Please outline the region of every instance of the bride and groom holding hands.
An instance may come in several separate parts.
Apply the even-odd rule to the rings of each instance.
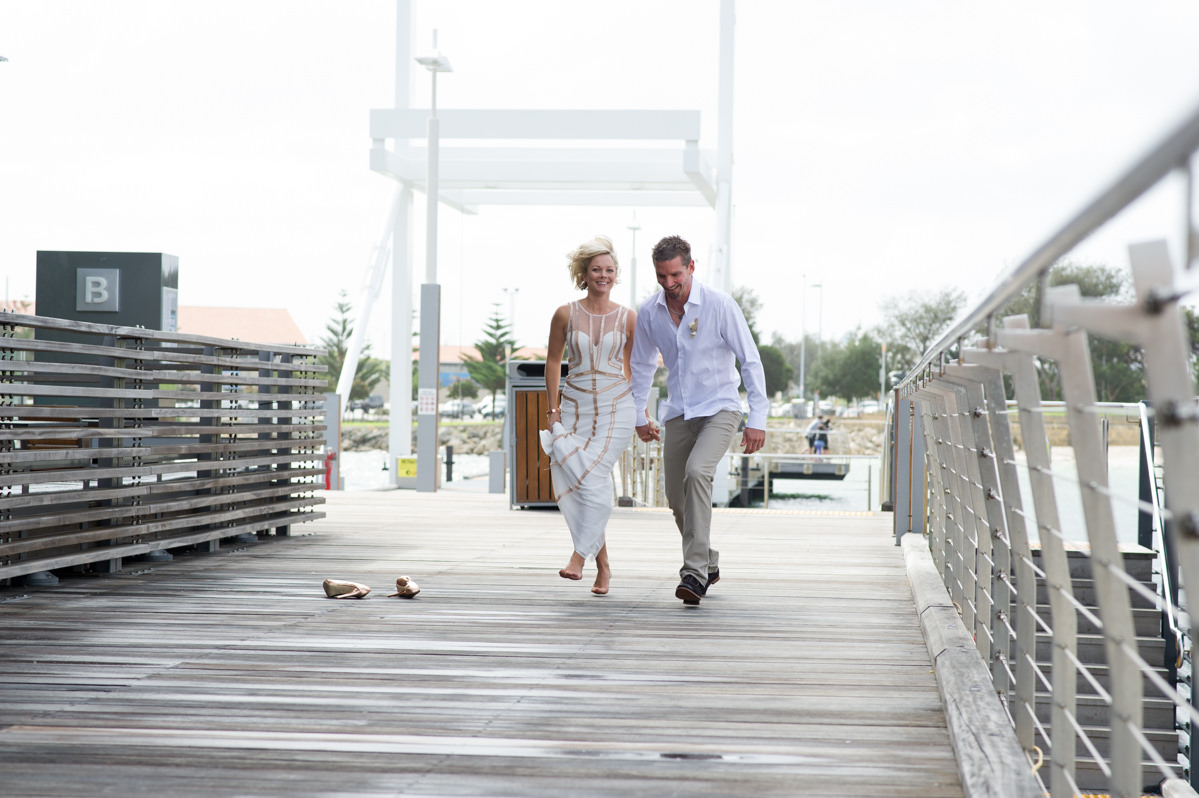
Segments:
[[[594,559],[597,571],[592,593],[607,595],[612,577],[604,531],[613,506],[611,471],[634,433],[644,442],[662,440],[666,497],[681,536],[683,560],[675,595],[687,605],[697,605],[720,577],[719,554],[711,545],[712,487],[717,465],[731,444],[742,421],[740,386],[744,380],[750,409],[741,440],[745,455],[759,450],[764,445],[767,404],[764,375],[758,352],[740,308],[730,296],[694,280],[695,265],[688,242],[674,235],[657,242],[652,255],[656,279],[661,288],[634,311],[615,302],[610,295],[619,278],[619,265],[611,240],[600,236],[583,244],[568,256],[571,280],[586,296],[557,308],[551,320],[546,366],[546,388],[550,406],[540,441],[549,458],[555,497],[569,528],[574,546],[569,563],[558,572],[564,578],[580,580],[586,561]],[[667,370],[667,398],[658,408],[661,426],[650,420],[646,405],[660,356]],[[561,362],[569,351],[567,376],[561,378]]]

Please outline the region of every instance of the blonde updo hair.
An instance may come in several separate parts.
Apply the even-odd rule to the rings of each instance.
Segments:
[[[586,290],[586,271],[592,259],[599,255],[606,254],[611,256],[616,266],[617,278],[619,284],[619,263],[611,240],[607,237],[601,235],[581,245],[572,252],[568,254],[569,262],[568,266],[571,277],[576,287],[581,290]]]

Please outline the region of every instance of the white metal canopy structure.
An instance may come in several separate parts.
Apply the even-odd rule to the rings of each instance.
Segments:
[[[716,171],[709,154],[699,149],[700,115],[698,111],[617,110],[613,111],[515,110],[485,111],[439,111],[441,134],[445,139],[549,141],[556,142],[618,140],[622,142],[678,142],[676,147],[518,146],[442,148],[439,185],[441,201],[466,212],[480,204],[546,204],[716,206]],[[375,143],[371,156],[371,169],[425,191],[426,148],[412,146],[402,153],[385,149],[385,139],[424,139],[429,112],[421,110],[378,110],[371,112],[371,133]]]
[[[700,111],[675,110],[436,110],[438,136],[452,145],[435,144],[438,201],[468,214],[482,204],[512,205],[708,206],[716,211],[716,246],[708,272],[715,286],[731,290],[730,265],[734,0],[720,0],[719,139],[716,153],[700,150]],[[370,112],[371,169],[396,180],[396,193],[381,242],[374,251],[359,306],[360,310],[337,392],[347,399],[373,304],[379,293],[390,250],[394,258],[389,461],[411,454],[411,372],[409,358],[412,334],[412,191],[428,192],[429,146],[422,146],[430,128],[430,109],[411,109],[412,51],[412,1],[397,0],[396,107]],[[422,345],[440,346],[435,326],[422,332]],[[418,471],[434,465],[418,461]]]

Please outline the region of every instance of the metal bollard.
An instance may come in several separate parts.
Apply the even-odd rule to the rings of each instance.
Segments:
[[[749,469],[749,456],[742,456],[741,460],[740,485],[740,492],[742,507],[750,507]]]

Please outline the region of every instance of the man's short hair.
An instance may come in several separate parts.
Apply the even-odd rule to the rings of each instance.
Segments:
[[[669,261],[676,257],[681,257],[682,265],[687,267],[692,261],[691,248],[688,242],[679,236],[668,236],[659,241],[655,246],[652,253],[652,259],[654,263],[661,263]]]

